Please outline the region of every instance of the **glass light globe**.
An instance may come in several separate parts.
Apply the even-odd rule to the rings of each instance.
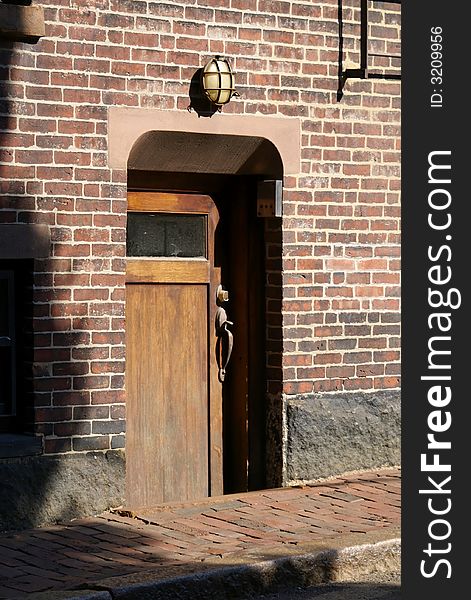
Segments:
[[[207,97],[216,105],[221,106],[229,102],[234,92],[234,78],[228,60],[222,57],[216,56],[207,63],[203,69],[202,82],[203,89]]]

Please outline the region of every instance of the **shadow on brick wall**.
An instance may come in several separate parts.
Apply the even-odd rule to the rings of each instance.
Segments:
[[[34,103],[24,99],[24,86],[17,80],[21,75],[27,81],[35,65],[34,46],[2,37],[0,32],[0,271],[5,275],[0,293],[0,323],[6,327],[0,347],[0,531],[41,525],[71,519],[84,514],[93,514],[121,501],[124,484],[124,457],[118,452],[85,452],[79,456],[67,455],[62,457],[44,454],[60,451],[61,435],[70,446],[61,450],[70,450],[72,431],[66,432],[74,425],[71,421],[79,392],[71,390],[71,380],[75,372],[71,356],[77,340],[63,328],[64,321],[52,314],[51,303],[60,301],[53,287],[53,269],[50,264],[51,247],[48,240],[45,248],[44,233],[54,221],[54,215],[46,211],[37,212],[37,203],[42,201],[42,183],[37,179],[35,166],[27,156],[41,131],[41,118],[37,117]],[[31,4],[26,2],[0,0],[1,4]],[[49,448],[44,448],[43,436],[50,436]],[[43,239],[34,239],[39,233]]]

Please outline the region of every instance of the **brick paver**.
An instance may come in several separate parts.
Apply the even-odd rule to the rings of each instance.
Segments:
[[[398,470],[387,469],[328,481],[316,485],[211,498],[201,502],[161,507],[135,515],[126,512],[106,513],[98,517],[78,520],[62,525],[0,535],[0,598],[23,597],[40,591],[68,589],[86,585],[108,577],[124,575],[171,565],[189,566],[209,562],[217,565],[217,560],[268,547],[278,550],[301,543],[325,540],[344,533],[364,534],[376,529],[400,524],[400,474]]]

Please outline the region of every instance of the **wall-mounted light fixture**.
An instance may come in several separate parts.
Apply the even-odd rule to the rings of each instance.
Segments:
[[[264,180],[257,183],[257,216],[262,217],[282,217],[282,204],[283,184],[282,180]]]
[[[226,58],[216,55],[202,68],[201,82],[201,86],[204,92],[211,102],[218,107],[220,107],[228,103],[233,96],[238,96],[234,86],[234,77],[229,63]]]

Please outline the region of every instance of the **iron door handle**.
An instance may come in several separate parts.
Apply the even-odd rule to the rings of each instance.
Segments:
[[[216,333],[218,337],[217,346],[217,356],[219,369],[218,374],[219,380],[221,383],[225,381],[226,369],[230,360],[233,348],[233,334],[228,327],[233,325],[233,323],[227,319],[227,313],[222,307],[218,307],[216,314]],[[226,343],[224,347],[223,339]]]

